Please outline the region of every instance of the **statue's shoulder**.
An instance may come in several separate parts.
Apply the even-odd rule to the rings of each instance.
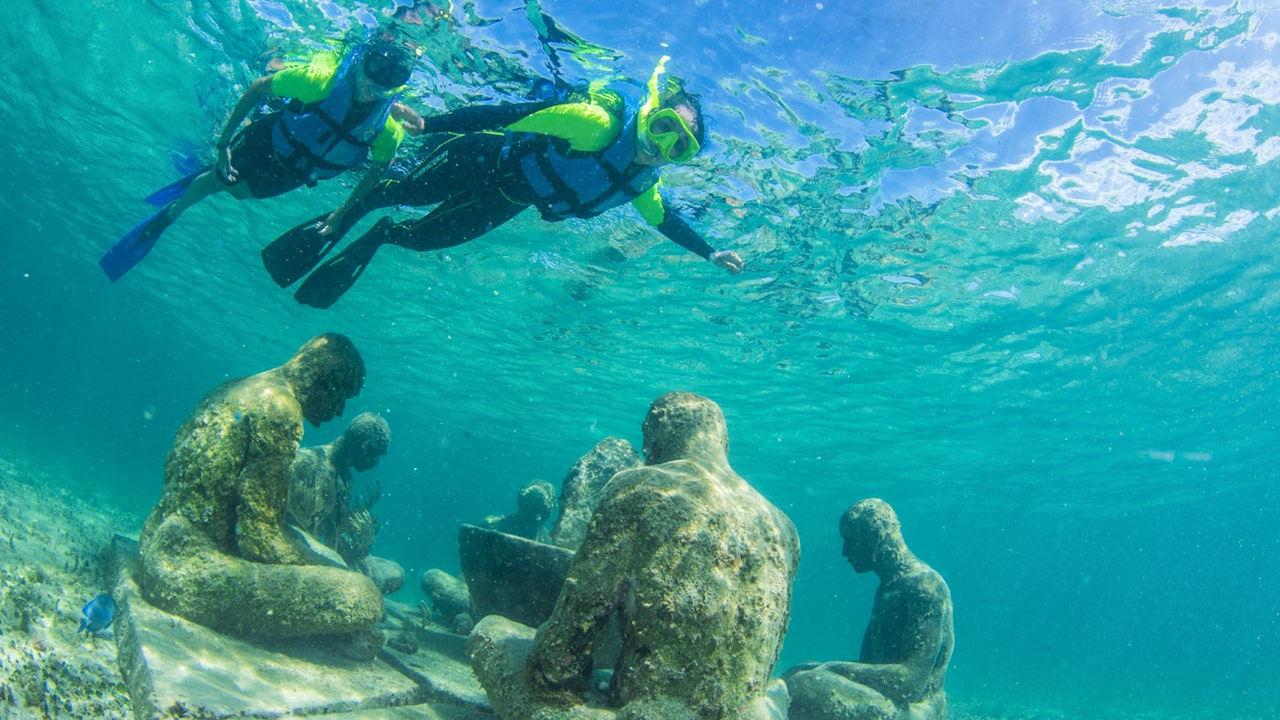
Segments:
[[[905,575],[900,583],[904,589],[921,598],[931,602],[950,602],[950,590],[942,576],[929,565],[921,561],[917,561],[912,571]]]

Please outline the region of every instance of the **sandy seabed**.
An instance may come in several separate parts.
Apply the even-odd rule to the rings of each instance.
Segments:
[[[111,591],[110,541],[114,533],[135,534],[143,519],[76,496],[58,479],[0,458],[0,718],[132,718],[127,689],[117,666],[115,641],[111,629],[99,634],[78,633],[84,604],[99,593]]]

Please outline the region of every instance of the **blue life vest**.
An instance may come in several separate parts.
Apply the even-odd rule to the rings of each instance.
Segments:
[[[631,164],[637,149],[637,120],[641,95],[628,83],[612,83],[605,88],[619,94],[624,100],[624,126],[615,141],[601,151],[585,152],[570,150],[566,141],[541,134],[509,132],[504,152],[518,161],[523,174],[535,196],[534,202],[546,221],[560,221],[571,217],[588,218],[628,202],[649,189],[658,181],[657,168]]]
[[[345,127],[355,104],[357,90],[356,77],[363,54],[356,52],[347,55],[338,69],[330,92],[323,100],[306,105],[292,101],[281,114],[272,131],[272,146],[283,165],[309,173],[313,179],[324,179],[336,176],[363,163],[374,140],[383,129],[396,98],[387,98],[371,104],[366,115],[350,127]]]

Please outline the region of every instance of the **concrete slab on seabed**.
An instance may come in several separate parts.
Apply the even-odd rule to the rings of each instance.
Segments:
[[[459,677],[470,676],[470,684],[480,689],[464,657],[459,658],[449,645],[437,651],[427,638],[422,677],[406,674],[384,660],[356,661],[331,652],[278,652],[226,636],[153,607],[142,598],[132,575],[136,564],[128,559],[128,541],[119,537],[116,547],[122,558],[116,595],[122,609],[115,626],[120,666],[138,718],[173,717],[223,718],[238,717],[279,718],[317,715],[354,720],[403,719],[492,720],[482,690],[477,698]],[[450,687],[466,691],[456,698],[451,695]],[[388,627],[387,635],[401,631]]]
[[[487,696],[471,669],[465,650],[467,638],[447,632],[441,628],[425,626],[420,620],[421,612],[399,603],[387,602],[385,619],[380,625],[388,639],[403,633],[409,635],[417,645],[417,650],[411,654],[398,650],[391,643],[385,644],[380,658],[427,689],[426,700],[463,706],[488,713],[491,711]]]

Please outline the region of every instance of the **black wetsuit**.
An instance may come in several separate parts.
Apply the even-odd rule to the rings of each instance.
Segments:
[[[313,273],[295,295],[301,303],[327,308],[353,284],[381,245],[391,244],[420,252],[452,247],[472,240],[509,221],[536,201],[535,193],[512,153],[509,135],[500,129],[532,113],[557,103],[549,101],[487,106],[474,106],[425,119],[425,132],[432,133],[416,165],[404,176],[384,180],[344,216],[342,223],[323,244],[310,237],[328,214],[306,221],[279,238],[264,253],[264,260],[276,281],[285,287],[300,277],[302,273],[277,271],[269,257],[279,249],[293,245],[321,248],[319,260],[360,218],[381,207],[438,205],[423,217],[398,223],[384,219]],[[707,259],[715,250],[675,212],[667,212],[657,229],[669,239]]]

